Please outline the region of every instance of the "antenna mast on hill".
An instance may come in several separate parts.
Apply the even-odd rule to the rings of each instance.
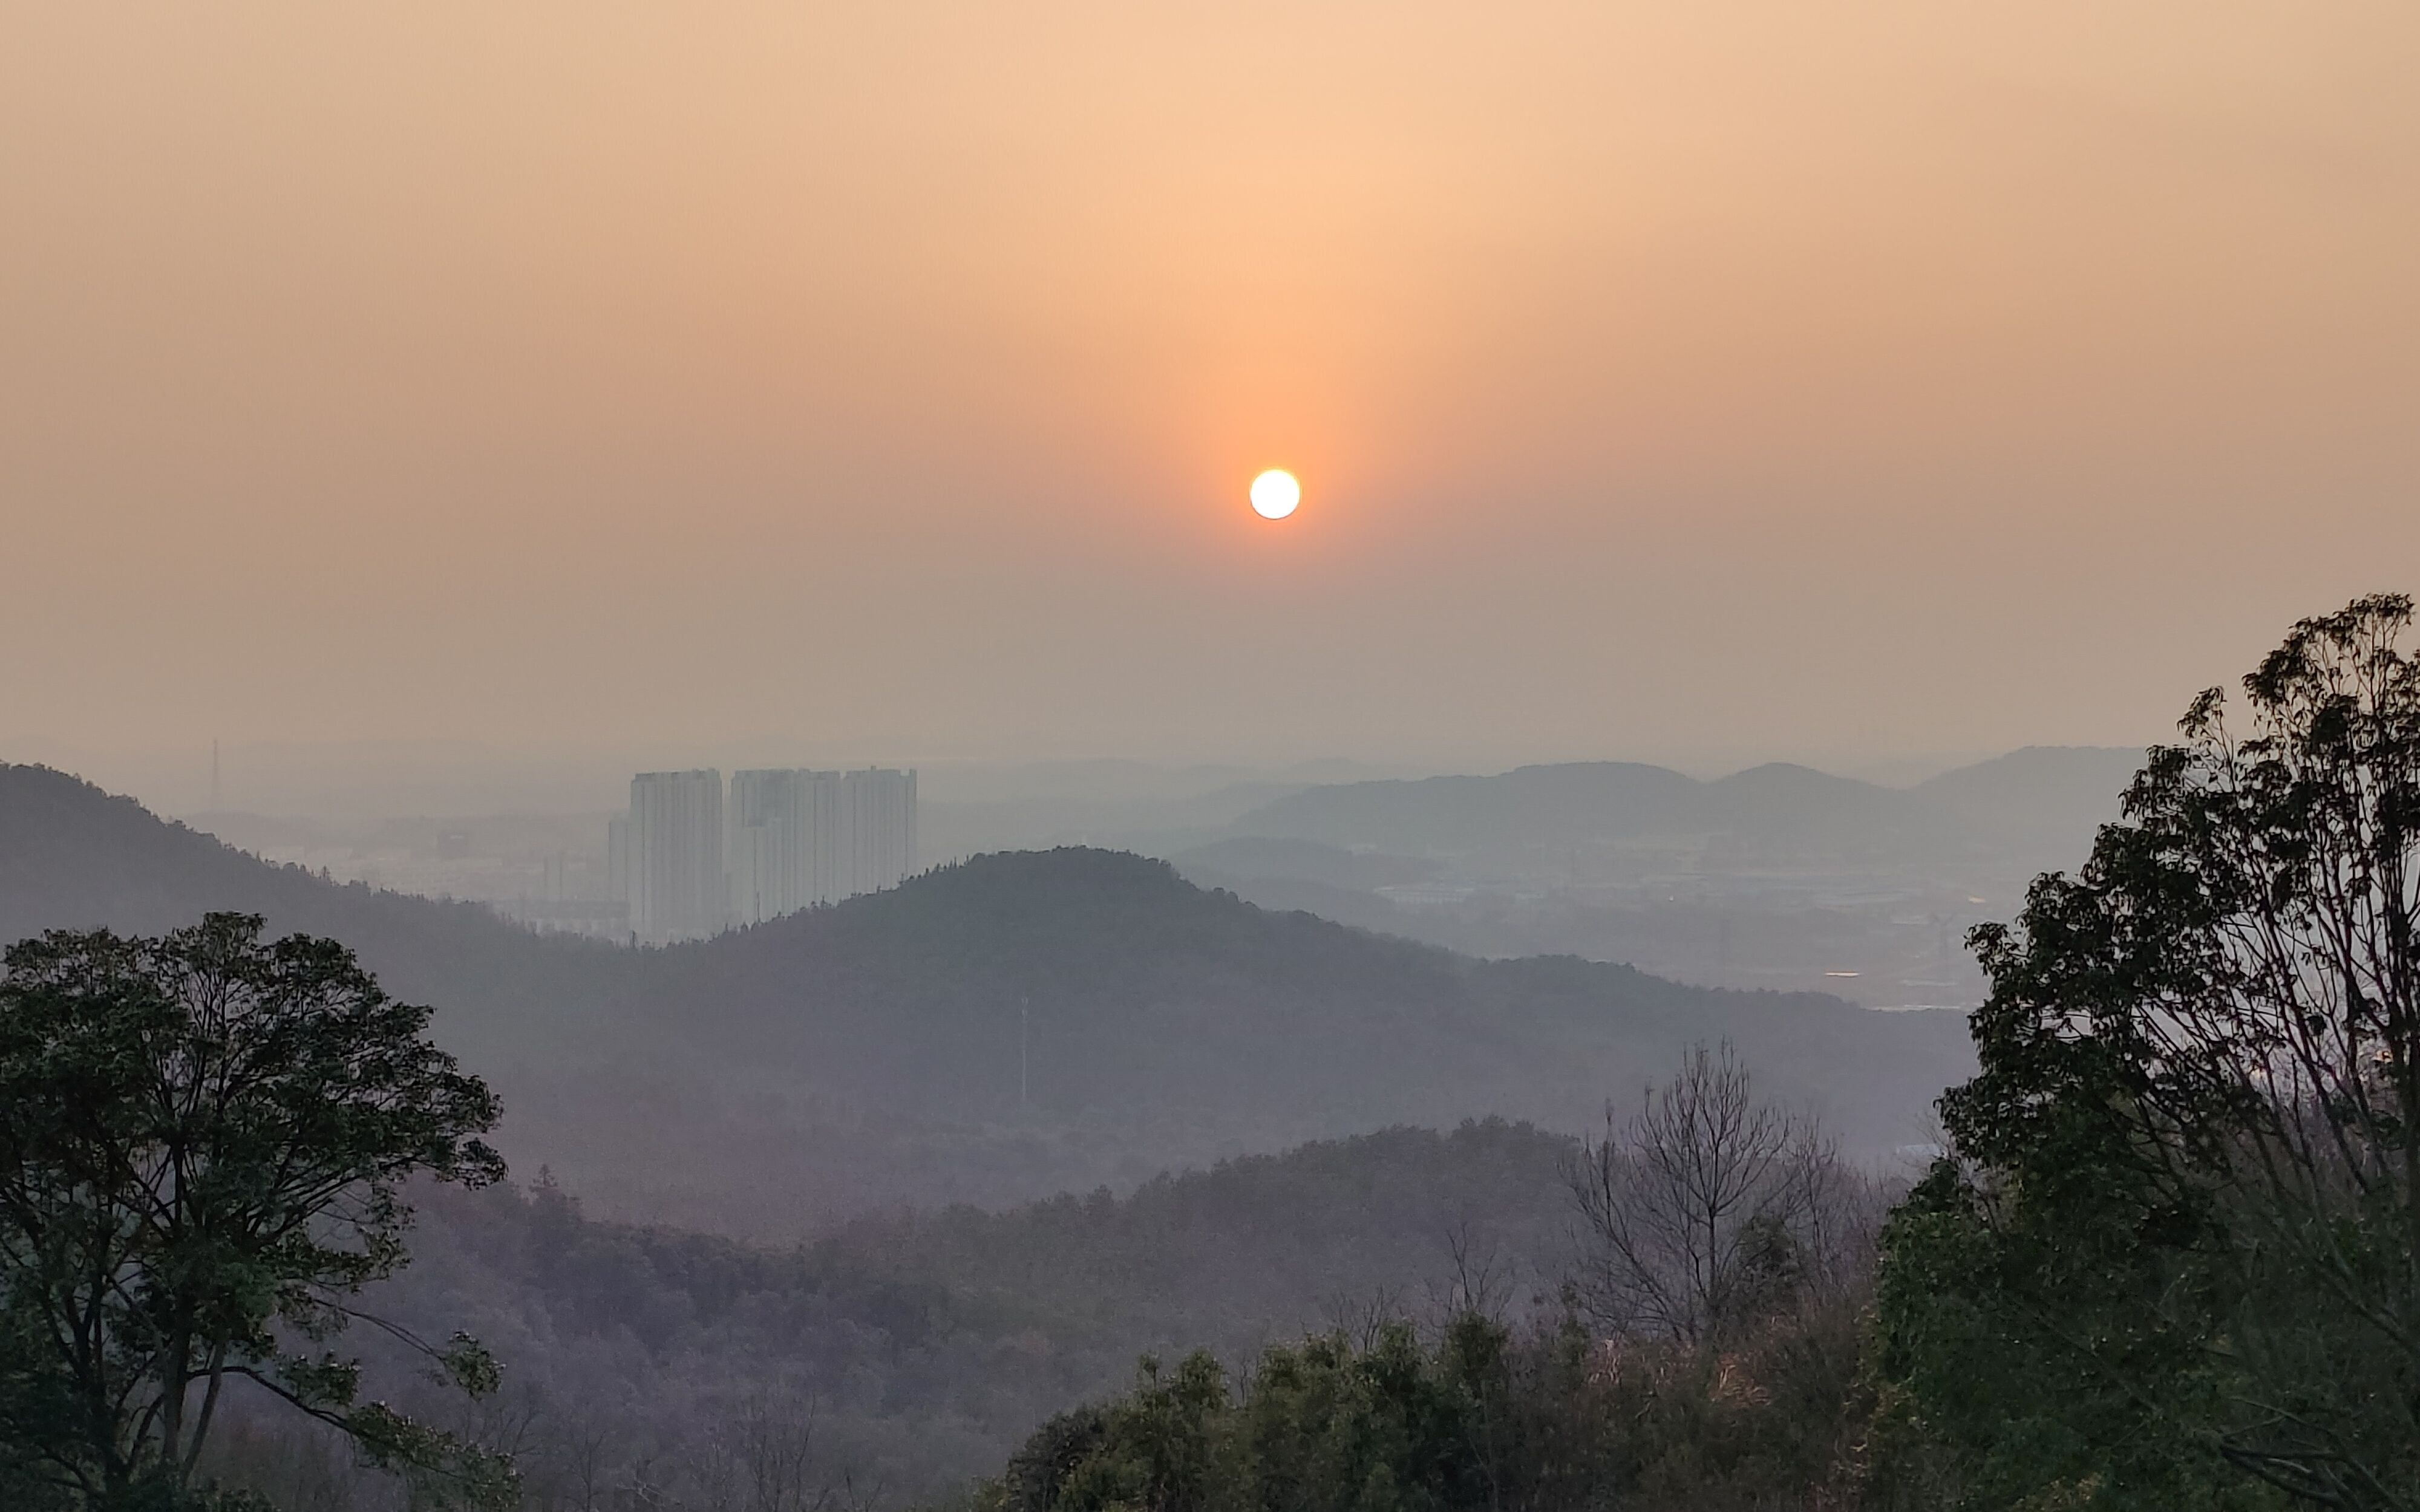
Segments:
[[[209,809],[214,812],[221,809],[221,774],[220,741],[214,737],[212,742],[210,776]]]

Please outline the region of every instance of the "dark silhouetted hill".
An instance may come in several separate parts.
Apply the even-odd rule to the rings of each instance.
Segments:
[[[400,994],[444,1005],[473,1002],[492,1011],[521,1002],[555,1001],[589,975],[613,972],[618,952],[585,941],[538,938],[475,903],[451,903],[328,882],[297,867],[270,864],[66,774],[37,766],[0,765],[0,941],[13,941],[45,929],[102,926],[149,933],[193,921],[210,909],[263,913],[280,929],[336,936],[350,946]]]

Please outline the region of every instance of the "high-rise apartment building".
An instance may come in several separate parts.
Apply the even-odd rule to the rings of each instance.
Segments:
[[[916,774],[873,769],[844,773],[794,768],[735,772],[732,781],[727,852],[733,922],[747,924],[899,884],[914,870],[916,841]]]
[[[713,770],[643,774],[632,780],[630,811],[608,825],[609,873],[613,894],[628,903],[631,934],[644,944],[706,936],[728,925],[751,925],[808,907],[896,886],[915,871],[917,845],[917,773],[869,768],[846,772],[781,768],[734,772],[726,801],[721,776]]]
[[[730,880],[732,920],[740,925],[756,923],[825,901],[816,882],[819,862],[828,863],[829,843],[817,845],[818,832],[829,838],[832,826],[827,811],[832,799],[823,774],[795,768],[736,771],[731,781],[726,864]]]
[[[658,944],[709,935],[725,927],[730,891],[724,865],[723,783],[719,770],[643,773],[633,779],[627,833],[627,872],[631,931],[641,943]]]
[[[866,767],[839,774],[837,835],[845,896],[896,887],[914,872],[917,844],[917,773]]]

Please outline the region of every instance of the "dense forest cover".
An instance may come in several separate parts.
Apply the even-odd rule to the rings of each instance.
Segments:
[[[502,1392],[469,1414],[417,1377],[411,1357],[364,1337],[372,1381],[430,1416],[510,1442],[533,1506],[595,1506],[600,1486],[708,1505],[705,1489],[733,1470],[735,1424],[795,1437],[813,1489],[895,1502],[948,1495],[1002,1461],[1030,1431],[1063,1406],[1122,1389],[1144,1353],[1174,1358],[1199,1348],[1245,1362],[1271,1344],[1384,1313],[1442,1317],[1465,1267],[1483,1266],[1526,1310],[1556,1286],[1573,1244],[1562,1169],[1574,1142],[1527,1127],[1485,1120],[1449,1133],[1397,1129],[1154,1180],[1127,1197],[1064,1196],[1001,1213],[968,1209],[861,1219],[811,1244],[773,1249],[688,1231],[597,1223],[551,1180],[470,1192],[422,1189],[411,1267],[364,1293],[363,1307],[425,1336],[467,1328],[504,1365]],[[318,1438],[277,1432],[256,1417],[240,1472],[298,1504],[334,1506],[371,1485]]]
[[[591,1222],[544,1172],[528,1190],[492,1183],[492,1157],[468,1173],[407,1123],[380,1182],[419,1168],[458,1180],[322,1210],[336,1247],[303,1251],[305,1289],[256,1285],[266,1272],[174,1222],[93,1272],[137,1303],[116,1326],[132,1371],[211,1372],[235,1346],[232,1388],[176,1466],[189,1489],[158,1479],[176,1439],[138,1411],[112,1436],[152,1478],[88,1491],[43,1478],[8,1483],[31,1505],[137,1509],[266,1504],[305,1512],[395,1506],[671,1507],[758,1512],[954,1498],[1032,1432],[1063,1447],[1077,1424],[1098,1497],[1124,1498],[1134,1412],[1051,1412],[1117,1389],[1138,1359],[1185,1357],[1173,1387],[1196,1438],[1219,1435],[1228,1361],[1264,1394],[1298,1376],[1292,1400],[1398,1423],[1355,1451],[1352,1475],[1447,1475],[1464,1501],[1486,1484],[1581,1492],[1719,1483],[1755,1495],[1838,1471],[1854,1350],[1859,1210],[1831,1154],[1795,1119],[1751,1116],[1745,1143],[1714,1152],[1758,1166],[1713,1215],[1723,1248],[1699,1257],[1605,1247],[1625,1231],[1584,1200],[1676,1127],[1686,1073],[1618,1134],[1583,1142],[1494,1119],[1438,1133],[1403,1128],[1155,1180],[1127,1196],[1061,1197],[1001,1214],[968,1208],[859,1220],[808,1245],[777,1250],[696,1233]],[[224,994],[188,969],[187,931],[159,944],[59,933],[12,951],[6,1014],[29,1075],[58,1064],[27,1005],[56,998],[54,962],[132,960],[150,975],[84,971],[65,1006],[132,1005],[96,1025],[174,1023],[220,1046]],[[380,1040],[415,1032],[426,1012],[393,1006],[332,944],[297,937],[259,949],[255,921],[215,915],[200,937],[235,939],[255,962],[246,993],[309,1026],[364,1069],[421,1063],[458,1081],[474,1127],[493,1107],[436,1052]],[[48,1412],[42,1292],[9,1285],[0,1391],[1,1473],[42,1465],[65,1418]],[[153,1063],[163,1095],[89,1083],[101,1127],[177,1166],[187,1123],[156,1128],[145,1107],[193,1107],[195,1131],[220,1128],[216,1096],[181,1092],[218,1060],[179,1052]],[[1609,1353],[1592,1328],[1625,1315],[1619,1281],[1653,1273],[1699,1304],[1690,1341]],[[198,1343],[162,1365],[153,1276],[190,1290]],[[333,1128],[274,1082],[264,1111],[307,1164]],[[1404,1426],[1485,1429],[1478,1468],[1440,1469]],[[215,1136],[194,1193],[254,1191],[219,1174],[269,1147],[240,1132]],[[330,1017],[314,995],[282,1008],[296,962],[357,1000],[368,1018]],[[17,1175],[81,1165],[12,1131],[5,1148]],[[1218,1461],[1203,1459],[1175,1501],[1231,1499]],[[46,1221],[13,1203],[1,1222],[38,1242]],[[287,1040],[281,1028],[228,1064],[251,1064]],[[407,1268],[400,1197],[418,1206]],[[54,1118],[57,1100],[26,1096],[20,1112]],[[1144,1403],[1162,1400],[1157,1366],[1145,1364]],[[42,1211],[72,1212],[83,1199],[70,1189]]]
[[[1929,1465],[1871,1453],[1878,1400],[1862,1352],[1877,1225],[1890,1187],[1840,1160],[1818,1125],[1757,1097],[1749,1072],[1729,1054],[1699,1050],[1630,1117],[1564,1151],[1558,1163],[1566,1239],[1551,1286],[1523,1293],[1488,1255],[1459,1247],[1451,1283],[1423,1313],[1378,1307],[1347,1325],[1243,1355],[1194,1351],[1170,1369],[1149,1356],[1131,1393],[1055,1416],[968,1500],[985,1512],[1104,1512],[1110,1507],[1749,1507],[1927,1504]]]
[[[1461,1311],[1432,1334],[1400,1319],[1275,1348],[1233,1373],[1204,1351],[1166,1369],[1150,1360],[1131,1394],[1054,1418],[964,1504],[982,1512],[1108,1512],[1113,1508],[1462,1508],[1635,1506],[1689,1510],[1855,1505],[1877,1483],[1865,1473],[1854,1332],[1846,1314],[1805,1321],[1723,1354],[1666,1347],[1609,1350],[1575,1326],[1518,1331],[1481,1312]]]

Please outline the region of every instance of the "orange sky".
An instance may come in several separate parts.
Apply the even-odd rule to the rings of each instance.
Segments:
[[[775,739],[829,760],[1108,754],[1263,759],[1334,754],[1480,764],[1574,757],[1881,753],[2154,737],[2197,687],[2240,673],[2291,619],[2377,587],[2420,588],[2420,9],[2391,4],[480,4],[0,7],[0,741],[105,748],[428,736],[523,748]],[[1243,489],[1264,466],[1295,468],[1307,501],[1280,527],[1252,517]]]

